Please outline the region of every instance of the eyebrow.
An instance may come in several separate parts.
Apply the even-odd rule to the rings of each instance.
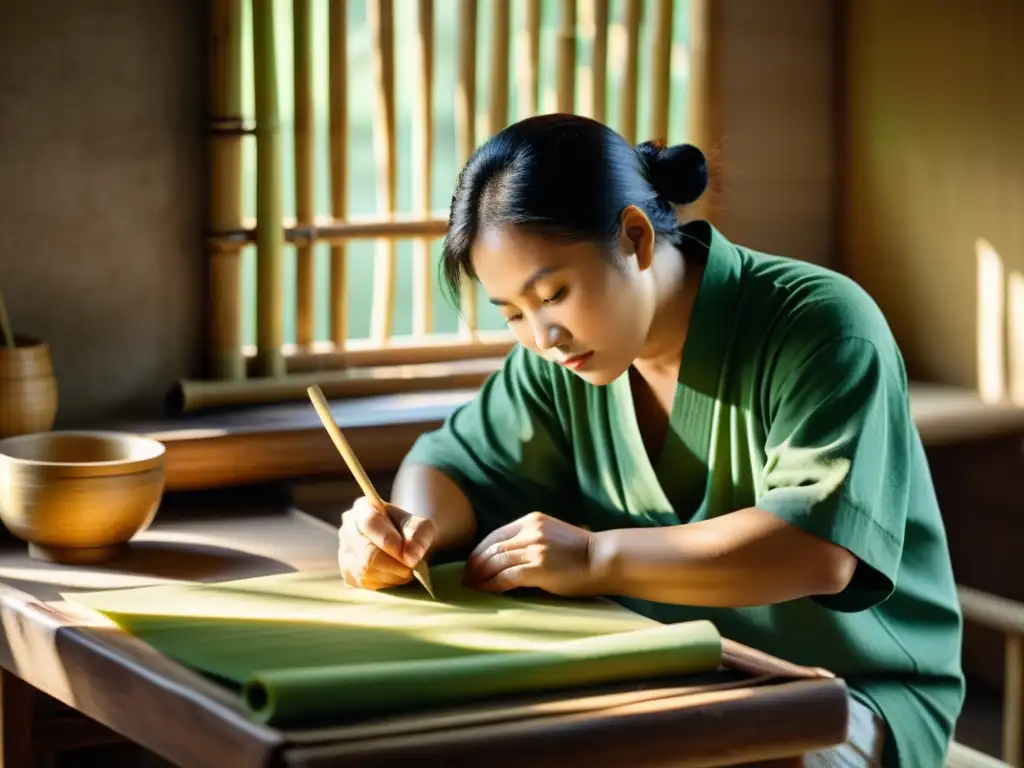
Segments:
[[[522,285],[519,290],[519,294],[524,294],[532,288],[534,284],[543,278],[562,269],[561,267],[551,266],[547,266],[536,270]],[[509,304],[507,300],[496,298],[490,298],[490,303],[496,306],[501,306]]]

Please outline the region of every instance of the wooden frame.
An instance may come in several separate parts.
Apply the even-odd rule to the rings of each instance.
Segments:
[[[282,217],[282,145],[278,95],[275,21],[270,0],[251,0],[253,50],[243,51],[242,0],[212,0],[210,23],[210,166],[208,371],[204,380],[177,382],[175,393],[218,387],[217,405],[258,401],[258,392],[301,392],[291,377],[320,371],[338,378],[383,358],[392,364],[434,364],[495,354],[494,339],[485,340],[480,332],[475,286],[469,282],[461,299],[459,332],[454,338],[437,338],[432,332],[430,245],[446,233],[447,212],[431,211],[432,109],[436,51],[434,0],[417,0],[416,35],[417,89],[413,126],[413,212],[397,212],[395,10],[394,0],[366,0],[372,47],[376,105],[373,117],[377,196],[377,213],[364,218],[349,217],[347,143],[349,130],[348,5],[344,0],[330,0],[328,31],[330,212],[316,211],[313,113],[314,37],[311,0],[293,3],[295,217]],[[610,20],[609,0],[543,0],[555,4],[555,107],[606,119],[611,27],[617,25],[625,42],[616,127],[631,141],[637,141],[640,58],[650,56],[650,137],[668,140],[671,97],[672,31],[678,0],[624,0],[621,20]],[[463,164],[480,141],[509,123],[512,36],[517,35],[517,119],[543,110],[540,76],[542,0],[523,0],[521,29],[513,29],[511,0],[496,0],[488,6],[490,49],[486,74],[478,72],[479,0],[458,0],[455,109],[456,161]],[[351,344],[346,310],[348,243],[359,238],[376,242],[370,341],[360,346]],[[691,76],[688,132],[696,132],[698,142],[707,141],[709,123],[704,116],[712,68],[706,65],[710,0],[689,0],[695,55]],[[414,241],[412,337],[395,344],[392,321],[395,307],[396,241]],[[243,349],[241,253],[255,245],[257,270],[255,348]],[[314,245],[330,244],[329,338],[317,339]],[[284,245],[296,246],[295,344],[287,348],[284,341]],[[256,141],[256,221],[243,217],[242,145],[247,139]],[[256,111],[254,124],[242,117],[242,55],[252,55]],[[582,41],[590,47],[589,81],[579,79],[576,54]],[[487,76],[486,115],[477,131],[477,81]],[[185,398],[186,409],[205,407],[198,400]],[[640,36],[646,18],[650,45]],[[511,335],[503,335],[504,351],[511,347]]]
[[[1001,632],[1005,639],[1005,655],[1002,757],[1004,764],[1013,768],[1024,768],[1024,604],[961,585],[957,590],[965,621],[975,623],[983,627]],[[992,764],[976,758],[974,763],[968,760],[970,750],[966,750],[958,745],[954,750],[948,765],[966,766],[983,766]]]

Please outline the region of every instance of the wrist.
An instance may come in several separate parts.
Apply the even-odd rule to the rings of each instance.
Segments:
[[[618,540],[616,531],[591,532],[588,547],[588,570],[589,592],[598,595],[607,595],[618,594],[618,579],[619,563]]]

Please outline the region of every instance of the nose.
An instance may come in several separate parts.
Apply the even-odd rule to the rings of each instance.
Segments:
[[[555,323],[545,322],[543,318],[537,318],[534,323],[534,334],[536,346],[539,350],[544,351],[564,344],[568,337],[568,335],[564,328]]]

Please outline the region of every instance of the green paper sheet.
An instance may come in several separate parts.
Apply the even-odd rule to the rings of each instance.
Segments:
[[[62,595],[66,599],[92,608],[171,658],[237,689],[254,719],[276,726],[310,726],[499,696],[714,670],[721,659],[721,639],[713,623],[701,621],[663,626],[607,601],[490,594],[461,586],[462,563],[451,563],[431,569],[436,602],[416,583],[380,592],[349,588],[334,574],[291,573],[215,584],[180,584]]]

